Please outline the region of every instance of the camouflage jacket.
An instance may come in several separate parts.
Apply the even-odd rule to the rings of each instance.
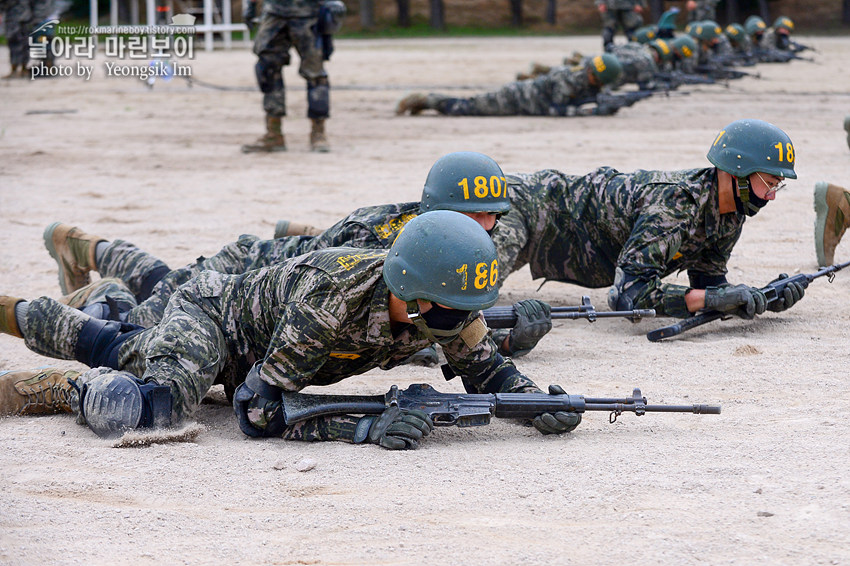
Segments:
[[[263,0],[263,13],[288,18],[298,18],[317,17],[319,8],[324,0]]]
[[[658,67],[656,63],[652,52],[652,48],[637,42],[631,42],[624,44],[615,44],[610,51],[612,54],[616,55],[622,66],[622,73],[616,84],[618,85],[632,83],[647,83],[651,82],[658,71]]]
[[[288,391],[297,391],[312,385],[328,385],[375,368],[390,369],[431,343],[411,324],[392,327],[389,316],[389,292],[381,274],[387,251],[349,248],[333,248],[295,257],[280,264],[239,275],[228,275],[206,271],[188,283],[199,307],[224,328],[224,340],[235,365],[243,368],[261,360],[261,376],[265,381]],[[450,368],[463,377],[464,384],[479,391],[493,392],[488,387],[520,392],[537,389],[532,382],[519,373],[499,385],[499,371],[513,366],[512,361],[501,358],[488,333],[479,342],[468,345],[462,336],[442,347]]]
[[[407,203],[378,205],[359,208],[339,221],[319,235],[304,242],[300,245],[299,253],[332,247],[347,247],[381,249],[389,248],[405,224],[419,214],[420,202],[409,202]]]
[[[508,175],[512,209],[500,219],[500,227],[493,237],[501,264],[500,283],[510,273],[528,264],[533,277],[572,283],[585,287],[598,288],[614,284],[615,268],[637,279],[644,287],[635,299],[635,308],[654,308],[662,315],[684,317],[689,315],[683,300],[688,287],[663,283],[662,278],[681,269],[692,275],[723,276],[732,249],[739,237],[745,216],[736,213],[718,214],[718,192],[715,168],[674,171],[637,171],[625,174],[609,167],[603,167],[583,176],[568,175],[554,170],[544,170],[529,174]]]

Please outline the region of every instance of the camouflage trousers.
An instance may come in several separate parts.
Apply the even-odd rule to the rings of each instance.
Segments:
[[[33,15],[29,0],[10,0],[3,15],[3,21],[10,54],[10,64],[22,67],[27,65],[29,61],[28,35],[32,29]]]
[[[496,91],[467,98],[457,98],[434,94],[429,94],[427,100],[428,107],[436,110],[442,114],[458,116],[500,116],[523,115],[549,116],[562,114],[552,104],[542,87],[542,82],[532,79],[510,83]]]
[[[300,56],[299,73],[307,82],[308,112],[309,118],[327,118],[329,114],[329,84],[327,74],[323,66],[323,54],[321,46],[317,45],[313,28],[317,22],[317,18],[285,18],[264,12],[255,40],[253,51],[259,57],[255,67],[258,84],[263,95],[263,107],[267,115],[278,117],[286,116],[286,99],[282,68],[290,63],[290,51],[293,46]]]
[[[188,286],[174,295],[162,323],[131,336],[120,346],[117,366],[111,370],[128,372],[147,381],[169,386],[171,390],[173,419],[178,421],[190,416],[197,408],[206,393],[219,377],[227,374],[234,364],[228,353],[215,299],[208,299],[204,309],[193,301],[192,290]],[[91,317],[45,296],[30,302],[26,321],[25,342],[31,350],[45,356],[62,359],[75,359],[77,342],[80,332]]]
[[[240,274],[250,270],[273,265],[298,254],[303,243],[312,238],[296,236],[263,241],[253,235],[242,235],[238,240],[226,245],[215,255],[209,258],[200,257],[193,263],[181,268],[169,271],[153,288],[149,296],[145,297],[141,290],[150,275],[165,265],[162,261],[128,242],[121,240],[110,242],[99,261],[99,271],[102,277],[119,279],[124,285],[117,281],[105,281],[86,299],[85,306],[105,301],[107,296],[118,301],[133,305],[127,316],[127,322],[148,328],[162,320],[168,301],[179,287],[204,271],[214,271],[229,274]]]
[[[603,43],[606,47],[613,42],[617,27],[620,26],[629,41],[634,41],[633,32],[643,24],[643,17],[632,9],[610,9],[602,14],[602,27]]]
[[[207,272],[178,289],[171,298],[161,323],[131,336],[120,347],[116,368],[93,368],[79,376],[83,383],[99,375],[112,372],[127,372],[145,381],[169,386],[172,398],[172,422],[179,422],[192,416],[211,387],[218,383],[223,384],[228,397],[232,400],[234,390],[243,381],[253,361],[250,355],[240,354],[228,335],[223,322],[223,279],[215,273]],[[30,302],[23,330],[25,343],[34,352],[53,358],[74,360],[79,334],[91,317],[76,309],[62,304],[47,296]],[[307,441],[324,440],[352,440],[359,417],[333,416],[306,420],[283,431],[282,438]]]

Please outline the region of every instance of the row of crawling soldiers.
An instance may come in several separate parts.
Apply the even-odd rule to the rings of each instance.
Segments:
[[[509,274],[528,264],[533,277],[596,288],[608,286],[611,309],[654,308],[664,316],[685,317],[706,307],[750,319],[769,308],[760,289],[726,281],[727,263],[745,221],[774,199],[785,178],[795,178],[793,144],[783,130],[761,120],[743,119],[725,126],[711,143],[707,157],[712,166],[686,170],[620,172],[605,166],[580,177],[551,170],[506,176],[492,158],[473,152],[452,153],[438,160],[430,169],[420,201],[359,209],[319,235],[293,235],[267,240],[245,235],[214,256],[175,270],[125,240],[110,241],[58,222],[46,227],[44,241],[59,267],[62,299],[0,296],[0,332],[22,338],[32,351],[52,358],[78,360],[93,369],[82,373],[51,368],[0,375],[0,413],[71,412],[101,436],[190,419],[212,384],[221,383],[232,400],[240,428],[250,436],[375,443],[390,449],[413,448],[434,426],[423,412],[390,410],[379,418],[354,415],[316,418],[287,427],[281,416],[281,392],[331,384],[374,368],[391,369],[430,345],[440,344],[451,374],[459,375],[467,392],[541,392],[510,358],[528,352],[552,326],[547,303],[531,300],[516,304],[518,325],[501,333],[490,332],[479,312],[497,302],[499,287]],[[545,434],[571,432],[579,423],[581,415],[562,412],[539,415],[531,424]],[[803,298],[804,288],[792,285],[769,309],[783,311]],[[688,272],[689,286],[665,283],[662,278],[681,269]],[[102,278],[90,283],[90,271],[98,271]],[[551,394],[564,392],[558,385],[549,385]]]
[[[759,16],[751,16],[744,25],[732,24],[724,30],[715,21],[707,20],[690,22],[683,34],[675,34],[674,12],[666,12],[657,25],[642,27],[629,34],[630,41],[625,44],[609,43],[604,54],[590,56],[574,53],[558,66],[549,66],[534,62],[529,72],[519,73],[516,80],[495,91],[469,97],[460,97],[434,93],[412,93],[397,103],[396,115],[417,115],[428,109],[449,116],[507,116],[511,115],[566,116],[610,115],[658,91],[669,91],[685,84],[707,84],[751,75],[733,68],[742,65],[750,66],[758,62],[785,62],[800,57],[797,52],[806,48],[789,39],[795,24],[788,18],[780,16],[770,29]],[[628,84],[635,85],[640,90],[620,95],[610,93]]]

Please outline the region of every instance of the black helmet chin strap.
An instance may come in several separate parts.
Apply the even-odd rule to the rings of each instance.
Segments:
[[[761,208],[766,205],[768,201],[757,196],[751,189],[748,176],[736,178],[738,190],[734,193],[734,197],[736,208],[739,213],[744,214],[751,217],[758,213]]]

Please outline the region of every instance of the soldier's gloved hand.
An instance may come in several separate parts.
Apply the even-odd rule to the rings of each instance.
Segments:
[[[243,21],[247,26],[250,32],[254,31],[256,27],[257,19],[256,6],[256,2],[248,0],[245,4],[243,15]]]
[[[767,309],[773,312],[781,312],[786,310],[798,302],[803,298],[805,292],[805,288],[800,282],[789,282],[785,287],[782,293],[779,293],[776,300],[768,304]],[[788,278],[788,274],[781,274],[770,283],[773,283]]]
[[[516,303],[512,306],[517,314],[517,322],[511,331],[508,340],[508,348],[511,356],[518,357],[526,354],[535,347],[539,340],[552,329],[551,310],[550,304],[538,300],[530,299]]]
[[[559,411],[554,413],[545,413],[538,416],[533,419],[532,424],[537,430],[543,434],[562,434],[574,430],[581,422],[581,413]],[[549,395],[566,394],[562,387],[558,385],[549,385]]]
[[[239,426],[243,433],[252,437],[267,437],[280,436],[286,428],[280,400],[268,399],[254,392],[246,383],[242,383],[236,388],[233,400],[234,408]]]
[[[733,314],[745,319],[752,319],[756,315],[760,315],[766,310],[767,300],[763,292],[759,289],[741,284],[737,285],[727,285],[719,287],[707,287],[705,293],[705,305],[707,309]]]
[[[430,417],[424,412],[417,410],[403,410],[394,406],[387,408],[380,416],[364,416],[357,422],[355,433],[354,442],[359,444],[365,442],[378,445],[391,450],[397,450],[416,449],[421,439],[431,433],[434,426]]]

